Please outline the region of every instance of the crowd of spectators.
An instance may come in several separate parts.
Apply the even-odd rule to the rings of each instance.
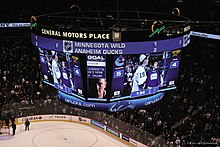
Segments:
[[[42,85],[39,79],[39,72],[37,60],[38,57],[34,56],[33,48],[28,40],[24,41],[21,37],[20,39],[1,39],[1,44],[0,46],[2,50],[0,56],[1,56],[0,60],[1,64],[0,74],[1,78],[0,83],[1,91],[1,95],[5,96],[6,101],[15,101],[30,100],[34,94],[40,93],[42,89]],[[8,98],[6,97],[10,97],[10,99]]]
[[[219,131],[219,102],[220,88],[218,83],[220,82],[220,74],[215,70],[218,70],[217,51],[218,47],[217,42],[209,39],[195,38],[192,37],[190,46],[182,50],[182,55],[180,71],[177,89],[167,92],[161,101],[143,110],[127,111],[110,114],[99,112],[93,112],[84,110],[76,109],[70,106],[65,105],[58,101],[56,91],[51,87],[41,82],[40,77],[39,62],[37,50],[31,44],[28,38],[1,39],[1,46],[2,50],[1,59],[1,63],[0,76],[1,77],[0,84],[0,93],[1,105],[4,105],[3,113],[6,114],[10,113],[16,117],[38,114],[46,114],[53,113],[78,115],[88,117],[95,116],[92,118],[110,126],[119,131],[127,131],[127,135],[134,137],[144,142],[151,137],[142,138],[139,134],[140,130],[138,131],[134,129],[128,131],[130,129],[121,130],[120,123],[118,122],[125,122],[129,127],[132,126],[137,129],[151,133],[155,138],[158,137],[167,141],[167,144],[180,144],[183,146],[187,143],[214,143],[219,137],[218,133]],[[197,44],[197,42],[202,42],[201,44]]]
[[[40,79],[39,59],[37,51],[31,44],[30,36],[26,35],[21,38],[4,38],[3,34],[0,38],[0,46],[1,50],[0,59],[0,106],[1,114],[6,117],[12,115],[16,117],[38,114],[50,114],[48,113],[69,114],[83,116],[99,121],[142,142],[147,143],[152,142],[151,138],[158,138],[166,141],[167,144],[172,144],[182,146],[187,146],[187,144],[205,144],[216,145],[217,140],[219,143],[220,119],[219,114],[220,78],[218,60],[218,41],[214,40],[199,38],[192,38],[189,46],[182,50],[182,56],[178,82],[176,90],[168,91],[162,100],[143,110],[127,111],[110,114],[102,112],[95,112],[73,108],[58,101],[57,94],[55,89],[43,83]],[[65,11],[72,4],[77,3],[61,2],[55,1],[53,5],[46,1],[42,3],[31,3],[28,1],[20,1],[14,2],[9,0],[8,2],[4,1],[2,9],[0,9],[0,20],[3,22],[12,22],[29,21],[30,16],[50,12]],[[189,8],[182,13],[192,19],[209,20],[215,20],[218,9],[206,9],[201,6],[204,10],[201,15],[201,11],[197,12],[196,1],[192,1],[188,2],[184,1],[180,8],[190,3]],[[78,2],[81,7],[85,10],[99,10],[105,6],[106,10],[110,10],[116,8],[116,4],[109,1],[96,1],[87,2],[83,1]],[[168,1],[157,0],[156,2],[146,6],[148,10],[161,12],[160,10],[166,12],[173,8],[175,3],[166,8]],[[128,1],[125,6],[121,0],[119,3],[121,9],[129,9],[147,10],[141,2],[137,2],[133,8],[134,1]],[[212,3],[205,1],[206,6],[213,8],[218,8],[217,4]],[[209,32],[209,28],[203,28],[205,32]],[[24,3],[28,3],[23,7],[18,7]],[[1,34],[6,32],[1,30]],[[14,9],[5,9],[10,7]],[[175,4],[180,5],[180,3]]]

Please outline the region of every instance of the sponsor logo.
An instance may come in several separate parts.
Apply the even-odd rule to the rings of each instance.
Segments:
[[[51,119],[55,117],[52,115],[48,117]]]
[[[120,42],[122,38],[121,36],[121,32],[117,32],[113,31],[112,34],[112,38],[113,42]]]
[[[36,30],[37,26],[37,23],[35,21],[33,24],[32,22],[30,29],[32,30],[34,27]]]
[[[80,117],[79,116],[79,121],[82,122],[86,122],[86,119],[84,119]]]
[[[100,123],[93,120],[91,120],[91,124],[93,124],[93,125],[98,127],[104,130],[104,125]]]
[[[129,137],[126,136],[122,134],[122,139],[128,142],[129,142]]]
[[[145,106],[148,105],[152,104],[162,99],[164,95],[161,96],[153,100],[145,102]]]
[[[155,35],[156,33],[159,34],[161,34],[159,33],[163,30],[165,30],[165,26],[161,26],[163,27],[158,28],[154,31],[151,32],[153,33],[148,36],[151,37]]]
[[[32,116],[34,117],[29,117],[23,118],[22,119],[23,122],[28,118],[28,120],[41,120],[43,118],[40,116]]]
[[[188,26],[184,28],[184,32],[189,31],[190,30],[190,26]]]
[[[65,116],[54,116],[54,118],[61,119],[65,119],[67,117]]]
[[[84,103],[76,100],[72,100],[65,98],[64,101],[73,105],[81,107],[94,108],[97,106],[93,103]]]
[[[121,135],[119,133],[115,131],[110,128],[107,127],[106,131],[118,137]]]
[[[131,139],[130,138],[130,143],[134,144],[136,147],[137,144],[135,140]]]

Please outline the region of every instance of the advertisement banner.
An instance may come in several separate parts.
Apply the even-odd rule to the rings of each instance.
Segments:
[[[90,119],[82,117],[76,116],[71,116],[71,121],[76,121],[77,122],[90,124]]]
[[[20,27],[30,27],[30,23],[0,23],[0,28],[6,28],[10,27],[9,28],[13,27],[17,27],[15,28]]]
[[[29,121],[35,121],[44,120],[43,115],[36,115],[34,116],[23,117],[18,119],[18,123],[22,123],[26,121],[27,118]]]
[[[104,130],[104,125],[96,121],[92,120],[91,119],[91,124],[93,124],[93,125],[98,127]]]
[[[138,109],[145,108],[149,105],[154,103],[162,99],[164,95],[164,92],[158,93],[154,95],[137,99],[127,100],[122,100],[115,102],[104,103],[94,102],[86,102],[71,95],[66,94],[61,91],[58,91],[58,97],[60,101],[67,103],[75,107],[91,110],[97,110],[114,112],[128,110],[133,110]]]
[[[122,139],[128,142],[130,141],[129,137],[126,136],[122,134]]]
[[[106,131],[118,137],[120,137],[120,133],[119,133],[116,131],[115,131],[112,129],[108,127],[107,127]]]
[[[131,138],[130,137],[130,141],[129,142],[136,146],[137,146],[137,141],[136,141]]]

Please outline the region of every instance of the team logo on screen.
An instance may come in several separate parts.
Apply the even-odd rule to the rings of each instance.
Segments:
[[[44,56],[40,56],[40,62],[46,64],[46,60]]]
[[[177,57],[181,50],[174,50],[172,51],[173,57]]]
[[[120,78],[124,76],[124,70],[118,70],[114,71],[114,78]]]
[[[73,62],[76,63],[77,63],[78,59],[78,57],[74,56],[72,56]]]
[[[113,104],[109,109],[110,112],[122,111],[128,109],[133,110],[131,109],[135,108],[135,105],[132,103],[126,100],[122,100],[124,101],[119,101]]]
[[[63,52],[73,53],[73,42],[72,41],[64,40],[63,41]]]
[[[74,74],[77,76],[81,76],[81,74],[80,69],[76,68],[74,68]]]
[[[123,66],[124,64],[125,58],[120,55],[115,61],[115,65],[118,66]]]
[[[179,61],[174,61],[170,63],[170,69],[178,68],[179,66]]]

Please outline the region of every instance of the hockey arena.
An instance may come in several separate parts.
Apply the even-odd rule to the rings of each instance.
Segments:
[[[67,0],[40,1],[28,0],[1,0],[0,11],[0,147],[148,147],[218,147],[220,143],[220,112],[220,83],[219,45],[220,35],[220,0],[156,0],[152,1],[140,0],[75,0],[71,1]]]
[[[132,146],[127,143],[123,142],[122,142],[113,137],[99,130],[83,124],[68,122],[61,122],[52,121],[48,122],[36,122],[32,123],[30,127],[30,131],[25,131],[24,126],[25,125],[19,125],[17,129],[16,136],[11,136],[5,135],[0,137],[0,146],[12,146],[35,147],[51,147],[58,146],[69,147],[73,146],[78,147],[103,147],[105,144],[109,146],[116,147],[121,147]]]

